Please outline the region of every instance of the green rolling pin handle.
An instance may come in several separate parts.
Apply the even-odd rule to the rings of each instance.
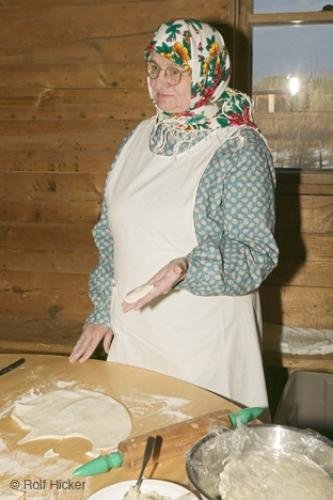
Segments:
[[[108,455],[102,455],[96,458],[77,468],[73,473],[74,476],[87,476],[94,475],[106,472],[113,468],[117,468],[123,466],[123,455],[119,452],[113,452]]]
[[[228,415],[232,424],[232,428],[236,428],[238,423],[239,422],[245,425],[246,424],[251,421],[255,419],[261,414],[262,414],[265,409],[260,407],[251,407],[249,408],[244,408],[242,409],[238,412],[231,413]]]
[[[113,468],[117,468],[123,466],[124,459],[121,452],[117,451],[107,455],[102,455],[77,468],[73,473],[74,476],[87,476],[94,475],[106,472]],[[242,409],[238,412],[228,414],[233,428],[236,428],[238,422],[245,424],[258,417],[264,410],[264,408],[257,407],[247,408]]]

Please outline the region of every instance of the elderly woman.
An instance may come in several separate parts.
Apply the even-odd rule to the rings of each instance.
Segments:
[[[126,140],[114,161],[107,180],[101,217],[93,232],[100,255],[99,264],[90,277],[90,294],[94,308],[70,357],[70,361],[86,361],[102,338],[109,360],[155,370],[190,382],[246,405],[268,406],[261,354],[261,318],[258,287],[277,264],[278,250],[272,234],[274,223],[274,170],[271,156],[264,139],[252,121],[251,102],[247,96],[228,87],[230,76],[230,59],[221,34],[215,28],[197,20],[177,20],[161,25],[145,52],[148,89],[156,110],[155,116],[142,122]],[[127,293],[144,284],[152,285],[144,297],[125,301]]]

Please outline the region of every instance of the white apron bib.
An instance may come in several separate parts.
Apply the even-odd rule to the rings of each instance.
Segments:
[[[149,135],[154,121],[148,119],[139,126],[122,151],[109,177],[106,192],[109,209],[110,228],[114,239],[114,280],[111,309],[111,326],[115,336],[109,353],[108,360],[155,370],[193,383],[248,406],[268,406],[261,355],[260,340],[261,317],[258,293],[241,296],[196,296],[184,290],[170,292],[155,303],[139,311],[122,312],[121,303],[128,292],[147,281],[162,267],[174,258],[186,256],[197,244],[193,219],[193,213],[197,189],[201,178],[209,162],[219,145],[217,133],[210,134],[209,139],[197,143],[189,152],[172,157],[154,155],[149,148]]]

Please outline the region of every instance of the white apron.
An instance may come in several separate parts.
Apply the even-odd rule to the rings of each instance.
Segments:
[[[149,148],[149,135],[154,121],[148,120],[140,125],[123,149],[109,177],[106,192],[109,209],[109,222],[114,241],[114,280],[111,309],[111,326],[115,336],[109,353],[108,360],[155,370],[198,385],[248,406],[268,406],[261,355],[260,337],[261,319],[258,293],[241,296],[196,296],[185,290],[173,291],[153,304],[139,311],[122,312],[121,303],[126,293],[150,279],[158,270],[174,258],[186,256],[197,244],[193,219],[193,213],[197,189],[201,178],[209,162],[219,145],[217,133],[210,134],[209,139],[198,143],[188,152],[172,157],[154,155]]]

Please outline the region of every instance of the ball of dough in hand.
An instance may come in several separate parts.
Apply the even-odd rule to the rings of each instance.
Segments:
[[[134,303],[145,296],[149,293],[154,289],[154,285],[146,284],[141,286],[140,286],[131,291],[125,296],[124,301],[130,304]]]

